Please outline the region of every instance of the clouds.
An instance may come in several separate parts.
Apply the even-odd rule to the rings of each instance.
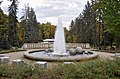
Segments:
[[[49,17],[49,15],[52,16],[68,15],[75,15],[79,13],[80,13],[83,8],[84,7],[79,7],[79,5],[81,5],[80,1],[78,5],[76,2],[72,2],[72,0],[71,1],[67,0],[66,1],[60,0],[54,0],[56,1],[51,0],[47,2],[46,0],[43,4],[46,4],[50,6],[40,6],[37,8],[36,9],[37,13],[38,11],[42,14],[44,14],[41,16],[45,16],[44,15]]]
[[[35,11],[37,16],[37,20],[40,22],[49,22],[47,21],[51,22],[51,23],[56,25],[57,23],[57,18],[60,17],[62,18],[63,22],[63,26],[66,27],[64,26],[69,26],[71,20],[76,18],[84,8],[84,6],[87,2],[87,0],[19,0],[19,10],[18,17],[21,17],[22,13],[22,9],[24,8],[24,4],[30,3],[29,4],[30,6],[34,8]],[[4,0],[4,2],[2,4],[2,9],[4,9],[5,13],[7,13],[6,9],[8,6],[9,4],[10,6],[10,2],[6,0]]]

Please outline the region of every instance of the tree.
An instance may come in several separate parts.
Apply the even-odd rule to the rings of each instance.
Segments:
[[[70,26],[69,25],[70,29],[70,33],[71,35],[74,34],[74,30],[73,32],[74,28],[74,24],[75,24],[73,20],[72,19]]]
[[[9,7],[8,12],[9,10],[8,21],[8,39],[10,43],[11,46],[16,47],[17,46],[18,48],[19,44],[19,40],[18,35],[17,29],[18,31],[17,24],[18,23],[17,16],[18,4],[18,0],[9,0],[12,2],[10,6]]]
[[[40,26],[42,34],[43,39],[53,39],[54,38],[55,28],[56,26],[50,24],[52,23],[47,22],[48,23],[44,23],[40,24]]]
[[[3,49],[10,49],[10,45],[9,44],[7,35],[4,33],[4,36],[3,34],[0,40],[1,41],[0,44],[0,48]]]
[[[10,47],[9,43],[8,42],[7,29],[8,31],[7,23],[8,25],[8,19],[7,15],[3,13],[2,9],[0,7],[0,48],[3,49],[9,49]]]
[[[20,21],[19,23],[17,23],[18,28],[17,33],[18,31],[18,36],[20,41],[19,46],[20,44],[20,48],[24,43],[24,31],[25,31],[24,27],[21,23]]]
[[[105,25],[107,26],[106,29],[107,32],[113,34],[111,35],[115,35],[115,41],[117,48],[120,48],[120,41],[119,43],[120,39],[120,12],[119,11],[120,7],[119,4],[120,6],[120,1],[116,0],[107,0],[107,4],[106,2],[104,9],[103,7],[104,13],[103,18],[104,16]],[[117,16],[119,17],[116,17]]]
[[[87,2],[87,5],[86,3],[85,8],[81,14],[76,18],[74,22],[72,20],[71,23],[70,28],[71,26],[70,33],[75,37],[73,38],[77,38],[77,41],[75,42],[89,43],[92,45],[95,45],[96,43],[96,39],[95,41],[96,35],[96,25],[95,27],[96,23],[96,19],[95,21],[96,17],[95,12],[89,2]]]
[[[103,22],[105,23],[103,23],[105,27],[105,32],[109,33],[106,35],[110,35],[106,37],[112,37],[112,39],[116,39],[111,41],[113,42],[110,41],[108,41],[112,43],[115,42],[117,47],[119,48],[120,46],[120,41],[119,43],[120,39],[120,10],[119,12],[120,7],[120,5],[119,7],[120,1],[118,0],[98,0],[96,5],[95,8],[96,9],[102,9],[103,13]]]
[[[96,22],[95,18],[96,18],[95,12],[92,7],[92,4],[91,6],[88,0],[87,5],[85,5],[85,9],[83,11],[83,18],[84,28],[85,38],[86,42],[90,43],[91,45],[95,45],[96,43],[96,39],[95,41],[96,35],[96,28],[95,24]]]
[[[68,28],[64,27],[65,39],[66,42],[69,42],[68,36],[69,38],[70,32],[66,29]]]
[[[1,4],[1,3],[4,1],[0,1],[0,6]]]
[[[41,36],[39,32],[41,32],[39,27],[38,24],[35,12],[33,8],[31,8],[27,5],[25,5],[24,14],[21,18],[21,23],[24,27],[24,42],[28,43],[33,42],[39,42],[37,41],[41,40]]]

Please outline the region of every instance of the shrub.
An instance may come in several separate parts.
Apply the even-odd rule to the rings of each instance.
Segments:
[[[120,73],[119,75],[120,71],[120,62],[117,58],[117,60],[109,60],[105,61],[97,60],[89,61],[83,64],[79,64],[78,62],[78,64],[64,65],[60,65],[56,67],[53,68],[50,73],[52,73],[48,76],[50,76],[50,79],[119,79],[120,77]]]
[[[88,61],[83,63],[69,64],[62,64],[60,63],[56,65],[53,65],[52,68],[46,69],[37,68],[33,66],[26,65],[20,66],[3,65],[1,63],[0,68],[0,79],[6,79],[4,78],[9,79],[119,79],[120,77],[120,58],[116,58],[115,60],[105,60],[107,61],[96,60]]]

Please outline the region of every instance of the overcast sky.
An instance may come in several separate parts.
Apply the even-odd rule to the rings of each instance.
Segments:
[[[81,13],[84,8],[84,7],[88,0],[18,0],[19,2],[19,8],[18,17],[20,18],[23,14],[24,5],[28,3],[29,3],[29,6],[34,8],[35,12],[36,12],[37,20],[41,23],[51,22],[52,24],[56,25],[57,23],[57,21],[58,17],[62,18],[62,20],[63,26],[68,28],[68,27],[70,24],[71,20],[73,20]],[[8,5],[10,5],[10,2],[6,0],[3,0],[3,2],[1,6],[1,7],[4,11],[7,15],[8,13]]]

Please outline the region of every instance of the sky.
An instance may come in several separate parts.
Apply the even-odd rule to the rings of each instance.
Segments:
[[[24,11],[23,11],[25,4],[28,4],[29,2],[29,6],[32,7],[33,7],[37,17],[37,21],[41,23],[51,22],[51,24],[57,25],[57,21],[59,17],[60,18],[62,19],[63,26],[69,28],[69,26],[71,22],[71,20],[73,20],[77,17],[78,17],[81,12],[83,11],[84,7],[88,0],[17,0],[19,1],[18,8],[19,9],[18,12],[18,19],[23,15]],[[3,0],[3,3],[0,5],[3,11],[7,14],[8,14],[8,7],[11,3],[7,0]]]

